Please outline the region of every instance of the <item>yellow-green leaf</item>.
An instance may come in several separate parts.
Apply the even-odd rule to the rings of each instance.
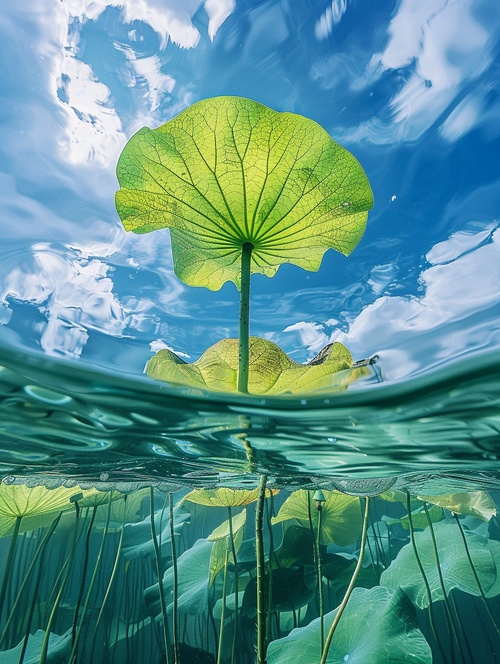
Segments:
[[[198,504],[207,506],[226,507],[237,507],[249,504],[257,500],[259,493],[259,489],[257,488],[251,490],[237,489],[220,487],[215,489],[194,489],[182,498],[181,502],[188,501]],[[271,489],[266,489],[266,494],[268,497],[271,493]],[[274,489],[273,494],[278,493]]]
[[[438,496],[418,496],[419,500],[428,502],[458,514],[474,516],[484,521],[489,521],[496,513],[496,505],[492,498],[486,493],[482,491],[476,491],[474,492],[468,492]]]
[[[325,251],[330,247],[348,256],[364,234],[368,211],[373,207],[373,197],[367,177],[357,160],[314,121],[293,113],[279,113],[250,99],[223,96],[199,101],[157,129],[143,128],[129,140],[119,159],[117,173],[121,188],[116,195],[116,208],[126,230],[141,233],[170,227],[175,274],[187,284],[217,290],[228,280],[240,285],[240,257],[243,244],[252,243],[251,271],[273,276],[282,263],[291,263],[312,271],[318,270]]]
[[[341,546],[345,546],[356,541],[360,535],[362,522],[362,516],[359,498],[347,495],[337,491],[324,491],[325,501],[322,505],[321,514],[320,543],[326,545],[333,542]],[[272,518],[272,524],[296,518],[301,524],[309,526],[309,517],[312,522],[313,532],[317,534],[320,513],[316,508],[311,492],[304,490],[297,490],[289,496],[280,509],[277,516]]]
[[[230,526],[229,519],[228,519],[215,528],[207,538],[210,541],[216,541],[225,538],[230,537]],[[246,520],[246,509],[243,509],[240,513],[232,517],[232,528],[233,536],[244,527]]]
[[[215,540],[212,548],[209,565],[209,585],[212,585],[217,575],[223,568],[227,557],[228,563],[234,564],[234,558],[231,544],[228,537]],[[234,548],[237,554],[243,540],[243,530],[241,527],[234,537]]]
[[[352,368],[353,360],[347,348],[338,342],[327,345],[309,364],[298,364],[290,358],[273,342],[257,337],[250,337],[249,352],[249,370],[248,391],[253,394],[297,394],[324,389],[337,390],[346,389],[350,383],[368,374],[369,370],[364,366]],[[237,384],[239,348],[237,339],[223,339],[207,349],[200,358],[191,364],[187,363],[170,350],[163,349],[150,359],[147,366],[147,375],[155,379],[175,383],[180,383],[195,387],[230,392],[237,392]]]

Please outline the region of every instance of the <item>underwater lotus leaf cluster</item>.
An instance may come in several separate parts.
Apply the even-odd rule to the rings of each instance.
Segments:
[[[166,652],[172,664],[194,661],[213,664],[255,664],[255,644],[261,643],[259,663],[372,661],[393,664],[404,661],[429,664],[433,661],[456,661],[461,648],[465,648],[463,611],[472,605],[494,645],[500,634],[495,608],[500,592],[500,543],[489,535],[494,527],[496,506],[484,492],[459,493],[427,498],[394,491],[365,499],[336,491],[299,489],[290,493],[271,489],[261,482],[258,488],[196,488],[177,498],[146,487],[125,495],[116,491],[53,489],[0,484],[2,510],[17,511],[18,526],[41,510],[37,532],[16,532],[0,539],[7,554],[1,587],[0,660],[32,663],[95,661],[101,656],[112,664],[128,661],[166,661]],[[259,576],[265,602],[259,604]],[[261,568],[255,551],[262,545]],[[265,518],[259,532],[259,513]],[[51,522],[43,516],[50,509]]]
[[[296,393],[326,387],[336,389],[345,385],[344,379],[327,381],[326,377],[351,367],[337,364],[327,351],[321,361],[302,370],[270,342],[249,338],[250,278],[254,272],[272,277],[283,263],[290,263],[315,272],[319,268],[325,251],[330,248],[348,256],[364,234],[368,212],[373,207],[373,197],[367,177],[356,159],[315,122],[296,114],[277,112],[249,99],[234,97],[218,97],[197,102],[165,124],[155,129],[143,128],[128,141],[116,166],[120,188],[116,195],[116,208],[126,230],[141,234],[169,227],[175,274],[186,284],[217,290],[230,280],[240,289],[239,340],[224,340],[213,346],[193,365],[188,366],[173,352],[163,351],[149,363],[148,375],[156,379],[210,389],[267,394]]]

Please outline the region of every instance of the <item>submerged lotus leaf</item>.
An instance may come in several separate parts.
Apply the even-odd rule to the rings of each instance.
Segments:
[[[232,545],[228,534],[226,537],[214,539],[213,534],[209,537],[214,543],[210,557],[209,572],[209,585],[211,586],[219,573],[224,567],[227,558],[228,563],[234,565],[235,561],[233,551],[233,547],[237,555],[243,541],[243,536],[244,532],[243,527],[244,523],[233,533],[234,537]],[[228,520],[220,528],[229,530]]]
[[[214,529],[211,534],[206,538],[210,541],[215,541],[230,537],[231,531],[232,529],[233,535],[240,531],[243,527],[246,521],[246,509],[244,509],[239,513],[231,518],[231,525],[229,519],[228,519]]]
[[[46,660],[47,664],[63,664],[67,662],[71,649],[71,630],[61,635],[50,633],[48,651]],[[29,636],[26,651],[22,660],[23,664],[39,664],[43,644],[45,637],[45,631],[39,630]],[[0,661],[4,664],[19,664],[20,656],[23,649],[24,638],[16,647],[1,652]]]
[[[22,517],[20,532],[24,532],[48,525],[54,520],[59,512],[66,511],[74,508],[74,499],[79,496],[82,500],[98,493],[96,489],[82,490],[77,486],[69,488],[63,487],[48,489],[43,485],[32,487],[19,484],[7,484],[0,482],[0,537],[7,535],[13,528],[17,518]]]
[[[432,660],[431,649],[415,622],[413,608],[402,592],[380,587],[370,589],[360,588],[354,589],[333,637],[326,662],[330,664],[343,664],[347,662],[398,664],[408,661],[414,664],[430,664]],[[306,626],[293,629],[287,637],[270,642],[267,654],[267,664],[288,664],[292,662],[319,662],[321,657],[320,640],[320,620],[318,617]],[[338,609],[324,615],[325,634],[329,630]]]
[[[500,542],[488,539],[470,531],[464,531],[469,552],[474,566],[473,570],[468,557],[459,527],[455,522],[441,521],[433,526],[436,539],[440,566],[447,595],[455,588],[475,596],[481,596],[478,580],[486,597],[497,595],[500,591],[500,585],[497,581],[500,564]],[[412,545],[407,543],[399,552],[397,557],[381,575],[381,585],[394,589],[401,588],[417,607],[426,608],[429,604],[429,599]],[[419,557],[429,584],[433,601],[442,600],[443,595],[431,532],[428,527],[425,531],[415,533],[415,542]]]
[[[434,504],[426,512],[422,506],[411,512],[411,527],[423,530],[429,526],[429,522],[434,523],[441,521],[444,517],[443,509]],[[383,517],[384,522],[389,526],[396,524],[400,524],[405,530],[409,530],[410,526],[410,520],[408,514],[407,514],[400,518],[395,518]]]
[[[362,523],[361,507],[359,498],[347,495],[340,492],[324,490],[325,501],[322,505],[320,531],[320,544],[327,545],[333,542],[340,546],[345,546],[355,542],[360,535]],[[273,524],[292,519],[298,519],[302,525],[309,525],[311,520],[314,533],[318,532],[318,521],[321,514],[316,508],[311,492],[301,489],[292,493],[282,505],[276,517],[271,520]]]
[[[178,611],[190,615],[199,615],[205,611],[207,594],[209,586],[209,565],[213,543],[203,539],[198,539],[193,546],[182,553],[177,560],[178,580]],[[144,597],[147,608],[151,616],[155,617],[161,613],[161,608],[158,582],[152,586],[145,589]],[[172,611],[173,605],[172,601],[174,584],[174,574],[173,567],[169,567],[166,571],[162,580],[165,596],[168,600],[167,610]]]
[[[367,177],[357,160],[314,121],[292,113],[280,113],[249,99],[223,96],[199,101],[157,129],[142,128],[129,140],[118,161],[117,174],[121,189],[116,193],[116,208],[126,230],[141,233],[170,227],[175,274],[187,284],[217,290],[227,281],[240,282],[240,257],[243,243],[253,243],[251,271],[273,276],[282,263],[291,263],[312,271],[318,270],[324,253],[330,247],[348,256],[364,234],[368,211],[373,207],[373,197]]]
[[[150,514],[144,519],[136,523],[126,523],[124,527],[123,544],[123,555],[125,559],[142,559],[155,554],[155,550],[151,530],[151,516]],[[155,512],[154,517],[155,526],[159,541],[164,545],[171,542],[171,528],[168,510],[161,509]],[[185,524],[190,519],[190,515],[183,505],[177,505],[173,510],[173,524],[174,536],[180,536],[182,530]],[[170,544],[167,548],[170,551]]]
[[[182,498],[182,502],[187,501],[206,506],[217,507],[237,507],[247,505],[257,500],[259,495],[259,487],[250,490],[244,489],[235,489],[223,487],[213,489],[194,489]],[[266,488],[266,495],[270,496],[271,490]],[[273,494],[278,492],[274,489]]]
[[[368,374],[368,369],[364,366],[352,368],[353,362],[351,355],[347,348],[338,342],[328,345],[312,360],[307,364],[298,364],[291,359],[273,342],[257,337],[250,337],[249,348],[249,371],[248,390],[251,394],[268,395],[287,394],[299,394],[327,388],[332,390],[345,389],[352,382]],[[194,387],[229,392],[237,392],[239,345],[238,339],[223,339],[206,350],[200,358],[191,364],[187,363],[170,350],[163,349],[150,359],[147,366],[147,374],[150,378],[175,383],[180,383]]]
[[[489,521],[496,513],[496,505],[492,498],[486,493],[482,491],[476,491],[474,492],[468,492],[438,496],[417,496],[420,500],[428,502],[458,514],[474,516],[484,521]]]

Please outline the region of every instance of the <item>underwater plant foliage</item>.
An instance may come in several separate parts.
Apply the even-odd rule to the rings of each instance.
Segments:
[[[41,513],[38,530],[17,533],[11,565],[2,571],[6,589],[0,624],[0,652],[5,661],[26,662],[39,662],[47,635],[46,662],[102,661],[111,664],[142,658],[165,661],[166,651],[160,636],[164,624],[169,661],[184,664],[191,661],[252,664],[254,656],[257,613],[255,540],[252,536],[256,490],[221,487],[168,494],[155,490],[152,515],[146,488],[126,493],[93,490],[89,507],[70,506],[64,526],[58,517],[49,526]],[[426,524],[409,515],[403,502],[372,497],[369,508],[371,527],[364,550],[364,561],[334,633],[325,662],[396,662],[409,660],[421,663],[456,661],[458,644],[467,638],[466,614],[472,610],[480,617],[493,648],[499,637],[497,621],[500,591],[500,543],[489,535],[497,515],[491,497],[475,492],[436,497],[434,501],[453,504],[456,513],[413,497],[409,507],[421,504],[427,517]],[[322,650],[321,621],[326,634],[334,620],[360,558],[361,498],[323,489],[322,510],[316,509],[313,490],[277,491],[268,489],[264,498],[264,548],[266,612],[266,662],[270,664],[299,660],[320,662]],[[62,492],[39,486],[35,494],[45,506],[62,497]],[[159,567],[155,567],[150,527],[152,516],[159,538]],[[489,514],[459,515],[469,504],[488,506]],[[0,537],[0,547],[8,552],[14,540],[13,534]],[[450,616],[445,620],[445,600],[451,605]],[[86,501],[78,486],[71,492]],[[435,630],[426,615],[432,610]],[[162,612],[160,586],[166,603]],[[30,489],[19,485],[19,496]],[[174,629],[178,646],[174,658]],[[349,533],[347,523],[357,524]],[[407,517],[407,530],[400,522]]]

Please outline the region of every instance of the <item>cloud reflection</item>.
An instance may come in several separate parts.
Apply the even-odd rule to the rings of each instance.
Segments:
[[[378,143],[392,143],[396,140],[405,141],[416,141],[436,122],[441,122],[444,112],[449,115],[442,128],[442,135],[449,140],[455,140],[473,127],[480,117],[482,92],[477,90],[463,99],[463,91],[473,82],[479,80],[493,62],[500,23],[500,14],[491,15],[487,21],[478,10],[483,3],[475,0],[403,0],[388,27],[388,38],[384,50],[373,55],[365,72],[351,83],[351,89],[364,91],[382,81],[394,72],[401,82],[397,91],[388,102],[389,118],[374,117],[351,131],[350,140],[365,138]]]
[[[378,353],[381,358],[381,366],[386,379],[395,380],[429,368],[429,359],[433,357],[434,362],[449,361],[469,350],[477,350],[477,345],[500,343],[500,329],[492,310],[498,309],[500,250],[500,229],[489,228],[489,232],[464,231],[453,234],[447,241],[435,246],[426,257],[430,266],[419,275],[423,293],[421,297],[383,296],[364,308],[352,322],[346,332],[335,330],[335,321],[315,322],[299,322],[286,328],[285,332],[297,332],[301,342],[314,354],[327,343],[334,341],[345,343],[356,358]],[[436,328],[440,328],[440,333],[435,335]]]

